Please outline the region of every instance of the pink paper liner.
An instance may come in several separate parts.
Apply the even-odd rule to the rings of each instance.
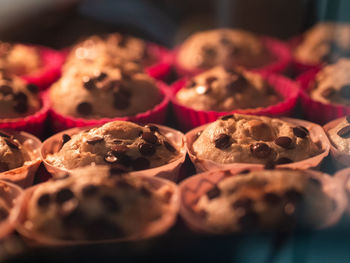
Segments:
[[[158,80],[165,80],[169,74],[171,70],[171,66],[172,62],[171,52],[167,49],[159,45],[152,43],[148,43],[148,48],[151,54],[155,57],[157,61],[152,65],[145,68],[145,71],[152,77]]]
[[[54,131],[57,132],[67,129],[77,127],[93,126],[102,125],[105,123],[117,120],[121,120],[134,122],[139,124],[156,123],[164,123],[167,114],[168,106],[169,102],[168,89],[165,83],[158,81],[157,84],[158,87],[162,96],[161,102],[151,109],[145,112],[132,116],[121,117],[111,118],[103,118],[96,120],[92,120],[73,117],[69,116],[65,116],[59,113],[52,108],[51,108],[49,112],[51,125]],[[49,94],[46,94],[44,99],[49,101]]]
[[[347,185],[349,180],[350,172],[350,168],[346,168],[339,171],[333,176],[341,181],[341,185],[342,185],[346,194],[348,202],[347,203],[346,213],[349,218],[350,216],[350,189],[347,188]]]
[[[329,137],[330,145],[330,151],[332,159],[332,161],[336,169],[342,169],[346,168],[350,166],[350,154],[347,154],[337,149],[336,147],[333,143]],[[344,120],[343,116],[342,118],[337,119],[332,121],[328,123],[323,127],[326,133],[327,135],[328,133],[328,131],[338,125],[340,122]]]
[[[183,88],[187,80],[186,78],[180,80],[174,83],[171,87],[171,96],[170,98],[175,115],[181,128],[186,131],[195,127],[211,122],[215,121],[218,117],[234,113],[261,115],[266,115],[275,117],[282,116],[292,116],[300,93],[298,85],[294,82],[282,76],[265,73],[259,73],[277,92],[281,94],[284,99],[282,102],[263,108],[235,110],[227,112],[203,111],[196,110],[181,104],[177,101],[176,96],[177,92],[182,88]]]
[[[275,166],[278,168],[305,169],[313,168],[317,168],[326,156],[328,156],[330,148],[330,143],[327,136],[324,131],[323,128],[316,124],[307,121],[289,118],[281,118],[281,120],[294,124],[298,126],[304,126],[309,130],[311,139],[315,142],[318,142],[322,151],[321,153],[313,157],[300,161],[292,163],[280,165]],[[261,169],[265,166],[263,164],[247,163],[241,163],[223,164],[215,162],[211,160],[198,158],[193,151],[192,146],[195,140],[198,133],[206,128],[208,124],[196,128],[192,130],[185,134],[185,145],[189,156],[196,169],[197,173],[213,170],[222,169],[237,169],[241,170],[248,169]]]
[[[338,104],[328,104],[317,101],[311,98],[308,93],[310,89],[310,85],[315,78],[316,74],[320,71],[320,68],[316,68],[304,73],[297,78],[297,82],[299,82],[301,89],[300,97],[301,99],[301,104],[304,115],[309,120],[320,124],[324,124],[330,121],[350,114],[350,106],[346,106]]]
[[[41,144],[40,140],[34,136],[25,132],[17,132],[6,130],[6,132],[12,135],[19,140],[22,145],[25,145],[26,149],[31,153],[31,160],[26,162],[23,166],[7,171],[0,173],[0,180],[5,180],[24,188],[31,186],[33,183],[36,172],[41,162],[40,152]]]
[[[290,50],[289,46],[285,43],[276,39],[268,37],[261,37],[261,40],[267,48],[274,59],[274,61],[262,67],[258,68],[252,69],[253,71],[270,73],[282,73],[290,64],[292,59]],[[178,75],[181,76],[193,76],[199,74],[205,70],[199,69],[187,69],[181,66],[178,62],[177,58],[179,50],[179,47],[176,47],[173,51],[173,64]]]
[[[237,174],[244,169],[238,168],[234,168],[227,170],[221,170],[211,171],[199,174],[196,175],[185,180],[179,185],[180,193],[180,214],[188,226],[194,231],[215,234],[228,234],[219,232],[205,222],[204,218],[194,211],[193,207],[202,195],[203,195],[214,186],[227,177],[238,175]],[[321,229],[329,227],[337,223],[340,219],[346,207],[346,199],[344,191],[338,191],[343,189],[342,188],[339,180],[324,173],[312,170],[307,170],[306,176],[319,179],[323,187],[323,191],[333,198],[337,204],[336,209],[328,218],[323,220],[323,222],[316,226],[316,229]],[[256,167],[251,170],[263,170]],[[227,171],[233,174],[228,175]]]
[[[41,105],[41,109],[32,115],[27,116],[23,118],[9,119],[0,119],[0,129],[5,129],[21,131],[26,131],[40,137],[44,136],[45,122],[47,118],[50,107],[50,105],[49,101],[45,98],[45,94],[41,94],[40,96],[42,107]]]
[[[38,47],[40,54],[42,66],[39,70],[31,74],[22,76],[22,77],[27,83],[31,83],[37,85],[41,91],[47,88],[60,77],[61,73],[61,68],[65,59],[65,53],[61,52],[45,47]]]
[[[171,227],[175,224],[180,204],[179,195],[179,191],[177,185],[168,180],[158,178],[139,175],[143,180],[147,181],[156,189],[165,185],[169,186],[173,193],[169,203],[169,209],[166,214],[161,217],[160,219],[150,223],[148,227],[141,233],[129,237],[104,240],[91,241],[85,240],[79,240],[75,241],[69,240],[63,240],[50,237],[43,234],[32,231],[23,226],[26,219],[27,206],[32,194],[38,186],[31,187],[24,192],[20,208],[20,214],[16,223],[16,230],[30,242],[35,245],[43,245],[58,246],[73,245],[92,244],[116,242],[131,241],[135,241],[152,237],[162,235]]]
[[[10,183],[5,181],[0,180],[0,184],[4,184],[6,188],[6,192],[1,186],[0,189],[0,198],[4,200],[10,208],[9,214],[8,218],[3,221],[0,222],[0,239],[1,239],[7,236],[11,233],[12,233],[15,227],[15,224],[19,215],[18,203],[21,195],[22,195],[22,189],[16,185]]]
[[[184,134],[176,130],[160,125],[155,125],[160,129],[161,133],[175,145],[176,145],[180,152],[179,158],[167,164],[157,167],[149,169],[138,171],[132,172],[131,174],[147,176],[152,177],[158,177],[170,180],[176,182],[178,178],[181,171],[181,168],[185,160],[186,154],[186,149],[184,143]],[[86,127],[82,128],[73,128],[59,133],[54,135],[43,142],[40,152],[43,162],[48,172],[55,178],[59,178],[71,170],[60,167],[56,167],[46,160],[48,155],[56,153],[60,149],[62,142],[62,135],[67,134],[71,136],[87,129]],[[98,127],[98,125],[94,126],[90,126],[89,128]]]

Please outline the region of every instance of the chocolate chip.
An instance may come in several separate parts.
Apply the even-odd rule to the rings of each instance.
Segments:
[[[216,148],[221,149],[225,149],[231,146],[232,142],[230,142],[231,137],[229,135],[225,134],[219,134],[215,139],[214,141],[215,145]]]
[[[232,41],[225,36],[222,36],[219,41],[220,41],[221,44],[225,46],[232,45],[233,44]]]
[[[211,90],[211,88],[209,86],[205,85],[200,85],[196,87],[196,92],[201,95],[209,93]]]
[[[209,199],[211,200],[220,196],[221,192],[221,190],[216,186],[213,187],[213,188],[208,191],[207,192],[206,194],[208,198]]]
[[[112,151],[115,156],[116,154],[116,156],[124,153],[129,149],[126,145],[118,144],[120,145],[115,145],[112,147],[111,148]]]
[[[269,156],[271,154],[272,150],[267,144],[263,143],[257,143],[250,146],[250,149],[253,155],[258,158],[265,158]]]
[[[29,91],[34,94],[37,94],[39,91],[39,87],[37,85],[30,83],[28,84],[26,85],[28,86],[26,86]]]
[[[0,131],[0,137],[9,138],[12,136],[3,131]]]
[[[0,172],[4,172],[9,170],[9,166],[8,163],[1,161],[0,162]]]
[[[84,212],[83,212],[79,206],[78,206],[69,213],[63,216],[62,219],[63,224],[67,227],[81,227],[82,223],[83,221],[84,223],[85,216]]]
[[[288,190],[284,193],[284,197],[287,202],[290,202],[296,204],[294,203],[298,203],[302,201],[303,197],[301,193],[294,189],[290,189]]]
[[[241,171],[240,170],[239,174],[246,174],[250,173],[250,170],[249,169],[245,169]]]
[[[275,161],[276,166],[277,165],[281,165],[284,164],[293,163],[293,160],[290,159],[286,157],[282,157],[278,159]]]
[[[101,197],[101,202],[104,208],[107,212],[110,212],[115,213],[120,211],[120,206],[116,200],[111,196],[106,195]]]
[[[57,192],[55,201],[59,204],[63,204],[65,202],[70,200],[74,198],[74,193],[68,188],[63,188]]]
[[[8,216],[9,214],[7,210],[3,207],[0,207],[0,221],[1,221],[5,220]]]
[[[110,167],[109,171],[109,175],[113,177],[116,176],[120,176],[120,175],[125,173],[127,172],[124,167],[117,165],[118,166],[112,165],[114,166]]]
[[[218,78],[214,76],[209,76],[211,77],[207,77],[206,80],[206,84],[210,86],[212,83],[213,82],[217,80]]]
[[[80,114],[85,116],[90,115],[92,114],[93,110],[92,104],[88,102],[83,102],[79,104],[78,104],[77,108],[77,112]]]
[[[109,164],[112,164],[117,162],[118,160],[116,156],[110,151],[104,156],[104,161]]]
[[[202,50],[205,55],[205,56],[214,57],[217,55],[217,51],[216,50],[214,47],[207,46],[203,46],[202,49]]]
[[[270,160],[266,162],[264,166],[264,169],[267,170],[271,170],[275,169],[275,163],[271,160]]]
[[[223,120],[227,120],[230,119],[234,117],[234,115],[226,115],[224,116],[223,116],[219,119]]]
[[[350,125],[348,126],[346,126],[340,129],[337,133],[337,135],[343,138],[350,138]]]
[[[164,145],[168,151],[172,152],[176,152],[176,150],[174,146],[170,143],[168,141],[164,141]]]
[[[236,79],[231,81],[230,83],[226,85],[226,89],[233,93],[239,93],[243,91],[247,87],[248,83],[248,81],[242,75],[238,75]]]
[[[84,197],[90,197],[95,195],[98,191],[98,187],[92,184],[87,184],[89,185],[84,186],[82,190],[82,195],[83,193]]]
[[[238,219],[238,223],[239,227],[243,230],[251,230],[257,227],[259,223],[259,216],[256,212],[252,211],[248,211],[250,212],[247,212],[242,216]]]
[[[101,136],[99,135],[95,135],[87,139],[87,143],[93,145],[94,145],[103,141],[105,139]]]
[[[0,88],[0,93],[4,95],[4,96],[9,95],[13,93],[13,91],[11,87],[7,85],[1,85]]]
[[[16,102],[14,106],[13,107],[14,110],[19,113],[23,113],[27,112],[28,108],[28,104],[26,102],[22,103],[20,102]]]
[[[275,193],[265,193],[263,197],[263,199],[267,204],[272,205],[277,205],[281,203],[281,197]]]
[[[113,151],[113,153],[117,158],[118,160],[117,161],[118,163],[123,165],[124,166],[128,167],[132,165],[132,161],[131,157],[130,157],[124,153],[116,151]]]
[[[92,79],[90,79],[88,80],[83,83],[83,87],[88,90],[91,90],[96,89],[95,81]]]
[[[137,171],[142,170],[148,169],[150,166],[150,161],[147,159],[142,157],[138,157],[140,158],[137,158],[133,161],[132,165],[133,169]]]
[[[122,92],[118,91],[114,93],[113,98],[113,105],[115,109],[119,110],[123,110],[128,108],[130,104],[130,102],[128,98],[124,95],[123,94]]]
[[[37,201],[37,205],[41,208],[47,208],[51,201],[51,197],[50,195],[46,193],[46,194],[41,195],[38,199]]]
[[[143,155],[149,156],[154,154],[156,151],[156,149],[154,145],[147,143],[140,143],[138,146],[139,152]]]
[[[350,122],[350,115],[346,116],[346,120],[349,124]]]
[[[141,136],[141,138],[147,142],[152,144],[156,144],[158,141],[158,139],[156,135],[155,135],[151,132],[143,132]]]
[[[27,102],[27,95],[23,92],[19,92],[14,95],[14,100],[18,101],[19,102],[23,103]]]
[[[252,199],[243,197],[244,198],[241,198],[237,200],[232,204],[232,208],[236,209],[240,209],[241,208],[245,210],[246,210],[246,211],[251,209],[253,205],[253,201]]]
[[[335,94],[336,92],[336,90],[334,88],[330,87],[322,91],[321,95],[325,98],[329,98]]]
[[[108,75],[105,73],[103,72],[102,71],[98,77],[96,77],[96,81],[100,82],[104,80]]]
[[[157,126],[151,125],[147,124],[149,125],[145,125],[145,127],[150,129],[150,131],[154,133],[155,132],[156,132],[160,133],[159,128]]]
[[[116,92],[121,85],[121,81],[119,80],[113,80],[109,82],[108,82],[103,89],[106,89],[107,90],[109,89],[116,90]]]
[[[63,134],[62,137],[62,146],[66,143],[71,140],[71,137],[67,134]]]
[[[120,87],[119,88],[118,92],[124,97],[128,99],[131,98],[132,94],[131,91],[126,88]]]
[[[305,127],[301,126],[298,126],[293,128],[293,132],[295,136],[301,138],[305,138],[309,133],[309,132]]]
[[[4,139],[6,143],[10,148],[18,150],[20,145],[20,144],[15,141],[11,138],[6,138]]]
[[[286,149],[290,149],[292,143],[292,139],[286,136],[282,136],[277,138],[276,138],[274,142],[276,145],[281,146],[281,147]]]
[[[345,98],[347,99],[350,98],[350,85],[344,85],[340,90],[340,95]]]

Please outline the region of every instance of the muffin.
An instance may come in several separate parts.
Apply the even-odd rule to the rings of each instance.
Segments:
[[[246,109],[262,107],[266,107],[270,105],[276,104],[282,100],[281,96],[258,74],[247,71],[241,68],[230,69],[221,66],[217,66],[198,75],[190,79],[186,82],[185,87],[179,90],[176,94],[176,98],[179,103],[194,109],[196,110],[209,111],[231,111],[237,109]]]
[[[9,74],[2,70],[0,70],[0,120],[3,121],[18,118],[22,118],[26,116],[34,114],[36,112],[40,109],[41,105],[39,97],[37,93],[39,88],[33,84],[27,84],[22,80],[18,77]]]
[[[4,199],[0,198],[0,224],[8,218],[9,214],[10,208]],[[0,187],[2,186],[0,182]]]
[[[268,166],[283,164],[287,164],[304,160],[320,154],[323,150],[321,149],[320,142],[311,139],[309,130],[306,127],[278,119],[260,116],[235,114],[225,116],[210,124],[201,132],[196,140],[189,146],[196,158],[213,161],[218,164],[247,163],[254,164],[264,164]]]
[[[0,68],[11,74],[20,75],[25,75],[33,73],[41,68],[41,59],[39,51],[36,47],[19,44],[12,44],[4,42],[0,42]]]
[[[79,118],[90,119],[95,119],[119,117],[136,115],[138,113],[145,112],[155,107],[162,100],[162,96],[156,82],[145,74],[141,72],[139,67],[133,63],[126,63],[119,67],[104,67],[96,66],[77,68],[71,68],[65,71],[61,79],[50,88],[49,95],[53,110],[63,115]]]
[[[318,64],[324,62],[330,63],[334,62],[341,57],[350,57],[350,24],[342,23],[324,22],[316,25],[304,34],[302,42],[298,45],[294,51],[294,56],[297,61],[307,64]]]
[[[169,163],[179,159],[182,155],[180,149],[165,137],[156,126],[152,125],[141,126],[131,122],[121,121],[114,121],[97,128],[90,129],[71,136],[63,133],[61,149],[57,152],[47,156],[45,161],[56,167],[67,169],[73,169],[94,164],[99,165],[108,165],[124,171],[135,171],[158,167]]]
[[[200,196],[193,209],[197,214],[201,215],[205,223],[211,231],[222,233],[259,230],[282,230],[289,231],[296,227],[319,227],[324,225],[336,208],[337,202],[322,188],[322,182],[316,177],[309,176],[310,171],[277,169],[279,170],[266,170],[249,172],[231,176],[229,171],[225,173],[225,177],[205,193]]]
[[[340,59],[337,63],[326,66],[322,69],[316,74],[315,79],[311,84],[310,97],[315,100],[323,103],[330,104],[339,104],[343,105],[350,106],[350,78],[348,74],[350,70],[350,59]]]
[[[338,150],[343,153],[348,154],[350,154],[350,116],[346,116],[348,117],[345,117],[340,121],[338,123],[335,127],[333,127],[327,131],[328,136],[333,144],[336,148]]]
[[[23,226],[31,233],[30,237],[35,239],[37,234],[53,239],[71,241],[87,241],[111,239],[144,237],[145,233],[157,224],[159,228],[168,228],[162,220],[172,214],[172,223],[175,217],[174,208],[175,188],[172,184],[159,179],[127,175],[122,175],[112,168],[104,166],[77,169],[71,172],[67,179],[52,181],[39,185],[27,192],[28,198],[25,207],[26,212]],[[159,187],[154,187],[156,182]]]
[[[132,62],[145,66],[152,64],[155,60],[150,53],[147,47],[147,43],[141,39],[126,35],[123,35],[119,33],[114,33],[103,36],[96,36],[98,35],[91,36],[80,42],[75,45],[70,52],[64,67],[65,70],[71,67],[79,67],[77,68],[94,65],[103,66],[109,65],[113,67],[120,64],[120,60]]]
[[[203,69],[208,69],[220,65],[239,65],[248,68],[258,68],[271,62],[272,58],[269,52],[259,38],[253,34],[242,30],[234,29],[217,29],[207,31],[199,32],[191,36],[181,44],[177,55],[176,62],[183,68],[188,70]]]

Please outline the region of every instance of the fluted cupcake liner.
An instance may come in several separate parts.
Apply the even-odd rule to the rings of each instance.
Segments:
[[[180,126],[185,131],[204,124],[215,121],[218,117],[234,113],[261,115],[266,115],[274,117],[285,116],[290,116],[293,114],[299,95],[299,88],[296,83],[282,76],[266,73],[260,73],[265,80],[283,97],[283,100],[277,104],[266,107],[261,107],[254,109],[239,109],[227,112],[203,111],[193,109],[178,102],[176,98],[176,94],[185,84],[187,79],[185,78],[174,83],[170,88],[171,98],[171,102],[175,115]]]
[[[149,223],[147,227],[141,232],[128,237],[103,240],[67,240],[54,238],[49,236],[44,233],[39,233],[27,228],[26,224],[27,220],[27,207],[31,197],[37,186],[32,187],[26,190],[23,195],[22,201],[20,205],[20,214],[16,223],[16,229],[29,243],[38,245],[61,246],[70,246],[88,244],[108,243],[113,242],[132,241],[136,241],[160,235],[166,232],[176,221],[180,204],[179,199],[179,192],[177,186],[169,180],[139,175],[155,189],[157,189],[163,186],[168,186],[172,194],[169,201],[167,213],[161,217]]]
[[[50,120],[51,125],[54,131],[57,132],[68,129],[76,127],[94,126],[101,125],[105,123],[117,120],[129,121],[134,122],[139,124],[156,123],[161,124],[165,122],[166,115],[168,110],[169,98],[166,84],[159,81],[158,80],[157,85],[162,96],[161,102],[151,109],[145,112],[139,113],[133,116],[118,117],[112,118],[91,119],[75,118],[77,117],[66,116],[59,113],[52,108],[51,108],[49,112]],[[45,94],[45,100],[49,102],[49,94]]]
[[[281,118],[281,120],[294,124],[297,126],[303,126],[309,130],[311,140],[318,144],[320,146],[321,152],[315,156],[299,161],[291,163],[280,165],[276,165],[277,168],[306,169],[313,168],[318,168],[321,163],[326,156],[328,156],[330,148],[330,144],[329,140],[322,127],[316,124],[306,121],[297,119],[287,118]],[[196,128],[192,130],[185,134],[185,144],[190,158],[192,162],[195,166],[197,173],[213,170],[220,169],[251,169],[262,168],[265,166],[262,164],[250,163],[234,163],[226,164],[218,163],[214,161],[197,157],[192,148],[194,142],[197,138],[197,134],[205,129],[208,124]]]
[[[234,176],[244,169],[238,168],[233,168],[229,170],[221,170],[211,171],[196,175],[185,180],[179,185],[180,193],[180,215],[191,229],[197,232],[216,234],[228,234],[226,233],[221,233],[214,229],[207,223],[202,215],[194,210],[194,207],[201,196],[205,195],[210,189],[226,178],[228,173],[224,171],[229,171],[232,175],[228,176]],[[333,199],[336,205],[334,210],[316,226],[317,229],[321,229],[329,227],[337,223],[340,219],[344,211],[347,204],[344,191],[341,188],[340,180],[339,180],[321,172],[311,170],[307,170],[306,176],[317,179],[321,182],[323,191]],[[256,168],[252,170],[261,170]]]
[[[338,104],[328,104],[320,102],[315,100],[310,97],[309,92],[312,87],[310,85],[315,78],[316,74],[320,71],[319,67],[310,70],[304,73],[297,78],[297,82],[299,82],[301,88],[301,92],[300,96],[302,109],[305,117],[309,120],[320,124],[324,124],[330,121],[350,114],[350,106],[346,106]]]
[[[276,39],[268,37],[261,37],[261,40],[269,51],[273,58],[272,62],[262,67],[251,69],[253,71],[270,73],[281,73],[285,71],[290,64],[292,59],[290,50],[289,46],[285,43]],[[200,69],[190,70],[185,68],[178,63],[177,58],[179,50],[179,47],[176,47],[173,51],[173,64],[178,75],[181,76],[193,76],[199,74],[205,70]]]
[[[159,45],[153,43],[149,43],[147,47],[151,55],[153,55],[156,59],[157,60],[154,64],[149,66],[145,68],[145,71],[152,77],[159,80],[165,80],[169,74],[171,70],[172,59],[171,54],[169,50]]]

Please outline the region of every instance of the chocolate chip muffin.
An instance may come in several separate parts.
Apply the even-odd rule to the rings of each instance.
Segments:
[[[108,67],[95,67],[71,68],[65,72],[59,81],[54,84],[50,89],[49,94],[53,109],[57,112],[63,115],[87,119],[95,119],[131,116],[151,109],[161,101],[161,94],[155,81],[140,71],[139,67],[133,63],[126,63],[121,67],[116,68]]]
[[[88,131],[71,136],[64,134],[62,140],[62,148],[56,153],[47,157],[48,162],[57,167],[68,169],[72,169],[93,164],[102,165],[109,165],[124,171],[142,170],[161,166],[180,158],[180,153],[176,145],[174,145],[159,131],[158,127],[152,125],[140,126],[131,122],[119,121],[115,121],[106,124],[98,128],[94,128]]]
[[[4,172],[10,170],[23,166],[26,161],[30,161],[31,157],[29,151],[22,145],[18,139],[6,132],[0,129],[0,172]]]
[[[7,73],[18,75],[24,75],[32,73],[38,70],[41,66],[41,60],[39,52],[37,48],[20,44],[12,44],[4,42],[0,42],[0,69],[4,69]]]
[[[195,206],[195,210],[203,216],[206,222],[214,231],[223,232],[229,232],[278,229],[283,230],[291,230],[296,226],[311,227],[321,225],[333,210],[335,201],[327,194],[323,191],[321,182],[317,179],[306,175],[309,171],[293,170],[282,170],[269,170],[257,171],[231,176],[224,179],[211,189],[202,195]]]
[[[83,67],[91,65],[104,66],[108,65],[113,67],[120,64],[120,61],[131,61],[144,66],[151,64],[154,59],[147,49],[147,43],[141,39],[117,33],[113,33],[105,36],[96,36],[98,35],[91,36],[75,45],[68,56],[64,69],[72,67]]]
[[[305,33],[303,41],[300,44],[295,50],[294,55],[297,60],[304,63],[313,64],[317,64],[323,62],[332,63],[336,61],[341,57],[350,57],[350,24],[342,23],[324,22],[316,25]]]
[[[340,59],[337,63],[327,66],[317,73],[315,80],[311,85],[312,85],[310,93],[311,98],[324,103],[330,104],[335,104],[350,105],[350,79],[349,75],[350,65],[350,59]]]
[[[340,151],[347,154],[350,154],[350,116],[346,116],[342,121],[338,123],[335,127],[328,130],[328,136],[335,147]]]
[[[156,189],[143,177],[127,175],[122,175],[114,170],[104,166],[95,166],[97,167],[82,168],[72,171],[67,179],[44,183],[35,188],[28,202],[25,227],[30,230],[52,238],[68,240],[96,240],[122,238],[142,236],[143,232],[153,223],[157,221],[165,215],[169,208],[169,202],[174,193],[172,189],[166,185]]]
[[[184,68],[189,70],[194,69],[207,69],[219,65],[238,65],[250,68],[256,68],[267,64],[272,60],[271,56],[260,39],[253,34],[242,30],[232,29],[218,29],[214,30],[199,32],[191,36],[183,43],[181,45],[178,52],[177,63]]]
[[[11,119],[23,117],[30,115],[34,113],[39,110],[41,106],[39,97],[37,93],[39,88],[33,84],[27,84],[19,78],[13,75],[10,75],[1,70],[0,71],[0,119]]]
[[[270,165],[281,164],[286,164],[303,160],[319,154],[321,150],[317,143],[311,140],[308,129],[302,126],[298,126],[283,120],[260,116],[235,114],[225,116],[210,124],[205,128],[194,142],[192,146],[193,152],[197,158],[209,160],[222,164],[241,163],[254,163]]]
[[[261,76],[255,73],[249,72],[240,68],[233,69],[225,68],[221,66],[217,66],[188,80],[184,88],[177,92],[176,97],[177,101],[182,104],[197,110],[212,111],[229,111],[237,109],[243,109],[265,107],[275,104],[281,101],[281,97],[267,82],[263,80]]]

